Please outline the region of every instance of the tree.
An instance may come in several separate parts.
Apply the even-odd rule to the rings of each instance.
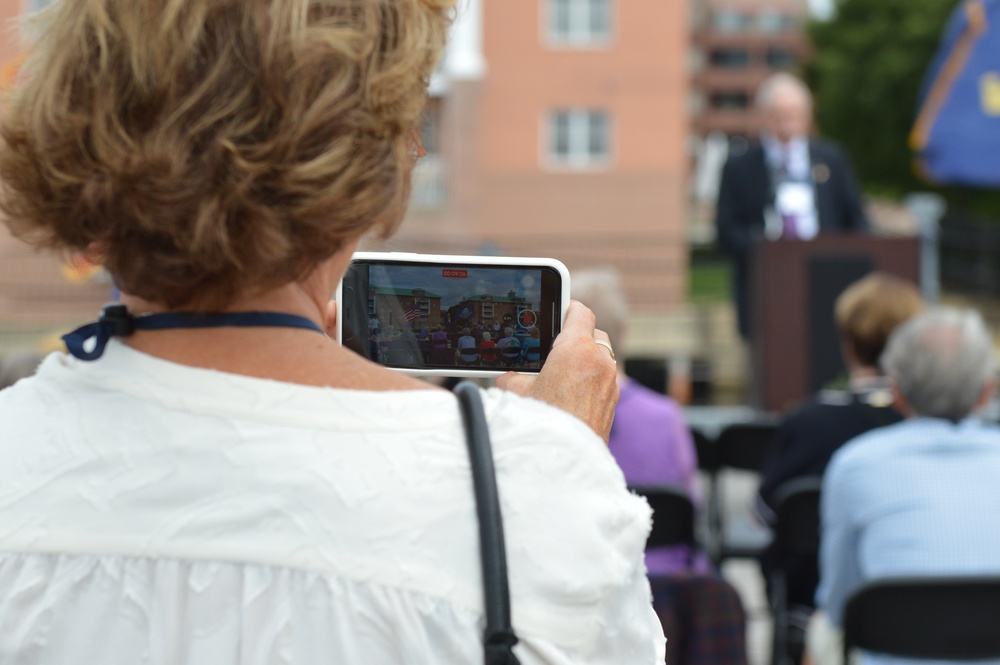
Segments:
[[[914,157],[907,141],[917,113],[918,98],[927,72],[950,14],[962,0],[840,0],[832,20],[811,22],[808,29],[816,54],[806,66],[805,77],[815,95],[817,123],[823,134],[841,142],[851,154],[866,191],[896,198],[908,192],[933,190],[941,192],[951,204],[1000,213],[1000,194],[960,188],[936,188],[918,177],[914,169]]]
[[[835,17],[831,21],[810,23],[809,30],[816,54],[807,67],[806,77],[816,96],[817,121],[823,133],[843,143],[856,161],[859,176],[868,189],[897,195],[925,186],[916,179],[912,169],[912,157],[907,141],[914,120],[920,87],[948,16],[959,0],[845,0],[839,4]]]

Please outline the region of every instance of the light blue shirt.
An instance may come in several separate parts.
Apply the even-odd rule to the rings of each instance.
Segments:
[[[852,440],[835,454],[825,473],[821,503],[822,527],[818,604],[835,626],[842,627],[842,612],[850,595],[866,582],[887,577],[912,576],[1000,574],[1000,428],[970,418],[956,424],[946,420],[919,418],[871,431]],[[914,662],[926,665],[931,661],[909,661],[866,654],[865,665]]]

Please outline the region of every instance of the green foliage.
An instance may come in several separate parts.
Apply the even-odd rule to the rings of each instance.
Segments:
[[[860,180],[867,191],[896,198],[908,192],[939,190],[951,203],[987,212],[1000,212],[1000,193],[953,188],[935,189],[916,175],[908,140],[917,111],[918,97],[927,71],[938,46],[945,24],[952,11],[962,0],[840,0],[835,18],[826,22],[813,22],[807,27],[816,53],[803,72],[816,98],[816,119],[821,133],[842,143],[853,158]]]
[[[689,285],[688,301],[697,304],[715,304],[729,302],[731,298],[731,264],[729,260],[712,250],[692,249],[689,261]]]

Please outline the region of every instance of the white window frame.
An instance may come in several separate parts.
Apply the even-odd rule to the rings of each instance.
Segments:
[[[562,170],[581,171],[608,170],[612,164],[614,128],[612,115],[607,109],[590,107],[553,108],[543,118],[543,162],[550,170]],[[604,141],[605,153],[592,153],[590,140],[593,118],[603,117],[605,130]],[[568,120],[568,151],[566,155],[559,155],[555,149],[557,116],[566,116]]]
[[[543,43],[552,48],[608,48],[613,42],[617,20],[616,12],[618,4],[617,0],[544,0],[540,3],[541,9],[541,32],[543,36]],[[604,31],[594,32],[591,25],[591,11],[593,2],[603,2],[606,7],[606,26]],[[557,6],[561,3],[566,3],[569,16],[569,28],[566,33],[556,29],[556,18]]]

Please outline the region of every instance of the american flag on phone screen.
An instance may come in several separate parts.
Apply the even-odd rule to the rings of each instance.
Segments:
[[[403,316],[406,322],[411,322],[417,319],[422,315],[418,307],[415,305],[409,309],[403,312]]]

